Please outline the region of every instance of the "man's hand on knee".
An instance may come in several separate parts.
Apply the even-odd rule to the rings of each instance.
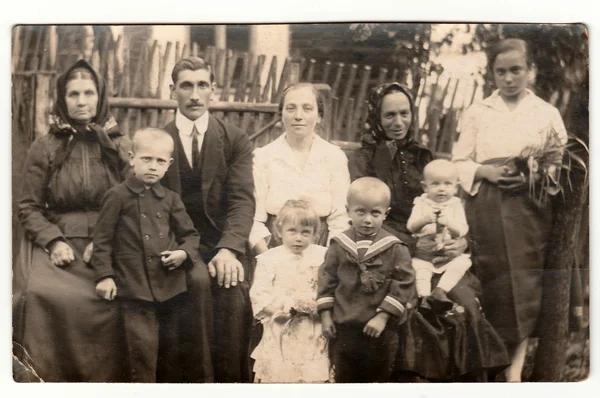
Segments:
[[[225,288],[229,288],[231,286],[236,286],[238,282],[244,282],[244,270],[242,265],[235,255],[235,253],[225,248],[219,249],[219,251],[208,264],[210,277],[217,277],[217,282],[219,287],[225,286]]]

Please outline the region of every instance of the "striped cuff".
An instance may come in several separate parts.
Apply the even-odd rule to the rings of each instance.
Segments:
[[[399,316],[405,312],[405,308],[403,304],[393,297],[388,295],[384,299],[378,308],[389,313],[395,316]]]
[[[322,298],[318,298],[316,302],[317,306],[317,311],[319,312],[323,310],[330,309],[334,307],[334,297],[320,297]]]

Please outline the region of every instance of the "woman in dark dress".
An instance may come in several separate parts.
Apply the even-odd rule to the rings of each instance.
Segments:
[[[86,61],[80,60],[57,80],[57,99],[52,113],[49,133],[35,140],[28,152],[23,178],[23,184],[18,216],[26,233],[14,271],[14,292],[13,311],[14,339],[28,356],[27,361],[42,380],[57,382],[125,381],[116,303],[103,300],[95,294],[94,271],[86,262],[91,254],[91,242],[101,200],[106,191],[122,181],[127,165],[127,152],[131,149],[130,141],[120,133],[114,119],[109,113],[108,99],[103,81]]]
[[[487,380],[486,371],[502,369],[508,364],[507,354],[500,338],[485,319],[479,304],[479,281],[468,271],[447,297],[455,303],[450,311],[438,314],[428,311],[416,310],[417,302],[413,304],[408,320],[399,330],[400,337],[395,366],[396,381],[408,381],[407,374],[414,374],[427,379],[438,380]],[[409,246],[410,252],[414,252],[416,241],[408,230],[406,225],[412,209],[414,199],[423,193],[421,185],[423,169],[433,158],[431,152],[414,141],[412,130],[414,118],[414,105],[410,91],[404,86],[396,82],[380,85],[373,89],[369,97],[368,117],[366,125],[367,130],[361,141],[361,147],[350,165],[352,179],[367,176],[377,177],[387,183],[392,192],[391,209],[383,226]],[[451,256],[462,251],[466,245],[465,239],[447,242],[445,254]],[[432,280],[432,289],[439,281],[439,275]]]

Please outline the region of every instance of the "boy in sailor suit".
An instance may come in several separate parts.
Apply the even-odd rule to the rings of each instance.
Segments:
[[[410,302],[415,295],[415,278],[408,249],[404,242],[380,228],[390,209],[390,191],[386,184],[376,178],[364,177],[351,183],[347,198],[347,210],[351,220],[351,228],[333,238],[319,272],[317,304],[324,336],[333,344],[332,362],[335,368],[335,380],[342,383],[373,382],[389,382],[397,340],[396,326],[406,321],[406,311],[412,306]]]

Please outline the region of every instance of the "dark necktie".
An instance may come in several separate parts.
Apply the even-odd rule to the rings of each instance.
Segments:
[[[192,140],[192,168],[196,171],[199,167],[199,157],[200,157],[198,145],[198,139],[199,133],[195,125],[194,126],[192,132],[193,139]]]

